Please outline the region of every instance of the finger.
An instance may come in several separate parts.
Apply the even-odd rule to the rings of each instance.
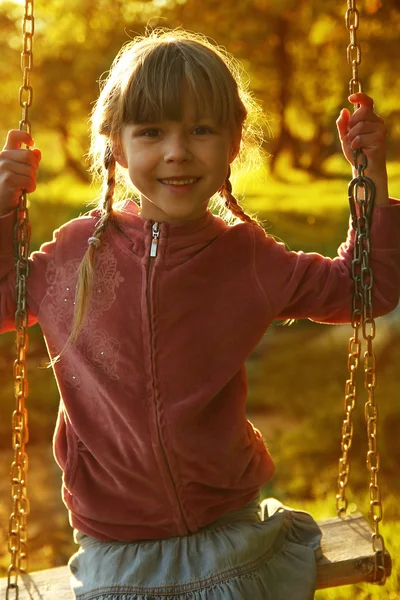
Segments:
[[[349,130],[349,124],[350,114],[349,110],[345,108],[341,112],[336,122],[340,140],[343,141]]]
[[[13,162],[18,163],[38,166],[39,162],[39,155],[35,150],[33,151],[21,149],[22,150],[3,150],[0,154],[2,163],[6,162],[11,163]]]
[[[375,134],[379,139],[383,139],[386,135],[386,129],[384,125],[378,122],[370,121],[361,121],[350,127],[348,132],[349,140],[351,141],[355,139],[358,135]]]
[[[31,169],[36,172],[39,168],[40,156],[37,152],[28,150],[3,150],[0,154],[0,173],[11,172],[19,173],[26,168]]]
[[[30,193],[36,190],[36,172],[26,166],[24,171],[22,167],[20,172],[18,166],[16,171],[0,172],[0,185],[4,193],[7,195],[11,194],[13,198],[16,193],[15,201],[18,197],[18,196],[23,189]]]
[[[348,97],[349,101],[353,104],[359,104],[362,106],[367,106],[372,109],[374,108],[374,103],[373,99],[366,94],[362,92],[357,92],[359,93],[352,94]]]
[[[29,164],[13,161],[3,161],[0,165],[0,184],[4,190],[9,190],[13,192],[24,189],[28,191],[32,191],[36,185],[37,173],[37,167]]]
[[[368,120],[373,120],[383,122],[383,121],[374,111],[374,102],[372,98],[364,93],[361,92],[350,95],[348,98],[350,102],[357,106],[357,108],[351,117],[350,122],[350,126],[359,121],[362,117]]]
[[[14,175],[14,177],[9,179],[8,184],[9,182],[9,188],[14,191],[19,193],[23,190],[25,190],[29,193],[35,192],[36,188],[36,176],[35,174],[31,176],[18,175]]]
[[[377,136],[376,131],[375,133],[359,135],[354,138],[351,143],[351,148],[353,151],[361,148],[364,150],[378,150],[382,151],[382,147],[384,140],[384,136]]]
[[[351,116],[349,122],[349,127],[350,129],[354,127],[361,122],[367,123],[368,122],[376,124],[378,123],[384,125],[384,120],[375,113],[373,111],[370,107],[362,106],[354,112]]]
[[[21,149],[22,145],[33,146],[34,142],[31,136],[27,132],[20,130],[14,130],[9,130],[7,137],[3,150]]]
[[[39,165],[42,156],[41,155],[41,151],[37,148],[36,148],[31,151],[32,156],[33,155],[34,155],[37,161],[37,165]]]
[[[30,177],[36,176],[37,167],[36,162],[36,158],[33,156],[34,162],[27,162],[19,160],[15,160],[7,159],[7,157],[6,152],[1,153],[6,156],[0,163],[0,174],[3,175],[8,173],[12,176],[17,175],[22,175]]]

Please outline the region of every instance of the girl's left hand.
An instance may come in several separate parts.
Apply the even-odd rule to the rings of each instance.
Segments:
[[[349,101],[360,106],[352,115],[347,108],[342,110],[336,122],[344,155],[354,169],[354,159],[353,152],[361,147],[369,163],[364,174],[372,179],[379,190],[379,199],[377,193],[377,198],[379,204],[387,203],[386,139],[386,128],[383,120],[374,111],[374,100],[364,93],[357,93],[349,96]]]

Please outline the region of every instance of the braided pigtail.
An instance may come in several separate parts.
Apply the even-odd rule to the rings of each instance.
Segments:
[[[89,308],[94,279],[94,264],[96,251],[101,245],[101,238],[108,224],[113,222],[116,218],[113,213],[113,203],[116,184],[116,160],[111,150],[107,147],[104,157],[104,193],[101,216],[92,235],[88,240],[88,248],[82,260],[78,270],[77,285],[75,297],[75,307],[71,333],[60,355],[49,364],[53,364],[59,359],[61,355],[72,343],[76,341],[83,324]]]
[[[230,179],[231,174],[231,170],[229,166],[227,177],[223,185],[218,192],[220,196],[224,199],[225,206],[233,215],[239,219],[244,222],[248,222],[261,227],[260,223],[256,220],[247,215],[236,199],[232,193],[232,185]]]

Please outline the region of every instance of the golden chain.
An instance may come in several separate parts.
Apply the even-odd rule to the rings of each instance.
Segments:
[[[14,232],[16,283],[16,312],[15,316],[17,357],[14,363],[14,372],[16,408],[12,417],[12,444],[14,451],[14,458],[11,468],[11,492],[13,507],[9,522],[9,532],[8,547],[11,557],[11,563],[8,570],[8,583],[6,593],[6,600],[11,599],[11,592],[17,600],[19,596],[18,578],[21,573],[26,573],[28,553],[27,548],[27,519],[30,509],[27,494],[27,482],[28,460],[24,447],[28,441],[28,419],[25,401],[28,395],[26,356],[28,345],[28,312],[26,300],[26,289],[29,270],[29,261],[30,230],[26,191],[24,190],[19,198],[18,217]],[[23,73],[23,84],[20,88],[19,99],[22,110],[22,118],[19,124],[20,129],[31,133],[28,111],[32,104],[33,92],[29,79],[33,64],[32,46],[34,31],[33,0],[25,0],[25,12],[23,22],[23,50],[21,54],[21,66]]]
[[[350,43],[347,48],[347,60],[352,69],[352,78],[349,84],[349,90],[350,94],[361,92],[361,83],[358,77],[358,67],[361,62],[361,48],[357,41],[357,31],[359,27],[359,13],[356,7],[356,0],[347,0],[348,8],[346,12],[346,26],[350,34]]]
[[[345,516],[348,504],[345,493],[350,471],[349,452],[352,444],[353,434],[352,414],[355,408],[356,398],[356,376],[361,354],[360,327],[368,348],[364,354],[364,381],[368,397],[365,406],[365,415],[368,441],[367,464],[370,476],[370,503],[369,516],[373,526],[372,542],[374,553],[374,582],[384,585],[387,576],[385,565],[385,547],[383,538],[379,531],[379,524],[382,519],[382,507],[381,494],[378,482],[378,474],[380,463],[377,447],[377,433],[378,411],[374,395],[376,384],[376,357],[372,348],[372,342],[375,337],[375,322],[373,318],[372,297],[373,274],[369,264],[370,244],[369,234],[375,193],[374,182],[363,174],[368,164],[366,155],[361,150],[354,153],[354,165],[359,175],[349,183],[349,199],[355,236],[354,257],[352,263],[352,277],[354,281],[354,290],[352,312],[353,337],[349,341],[348,365],[349,375],[345,388],[345,417],[342,428],[342,441],[341,445],[342,455],[339,461],[338,490],[336,501],[338,516]],[[348,0],[348,8],[346,14],[346,25],[350,33],[350,43],[347,49],[347,58],[352,70],[352,78],[349,85],[350,94],[361,92],[361,83],[358,77],[358,67],[361,61],[361,48],[357,42],[356,33],[359,26],[359,13],[356,7],[356,0]],[[357,215],[356,205],[360,210]]]

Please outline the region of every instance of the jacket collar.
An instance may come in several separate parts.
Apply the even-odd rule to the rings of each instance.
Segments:
[[[160,223],[159,254],[170,264],[175,264],[183,262],[200,251],[230,227],[220,218],[213,215],[209,209],[205,214],[198,219],[180,224],[173,224],[164,222]],[[128,246],[135,254],[142,257],[149,253],[152,236],[152,227],[155,221],[143,219],[139,214],[139,208],[135,201],[129,199],[120,207],[121,220],[117,236],[123,239],[124,246]]]

